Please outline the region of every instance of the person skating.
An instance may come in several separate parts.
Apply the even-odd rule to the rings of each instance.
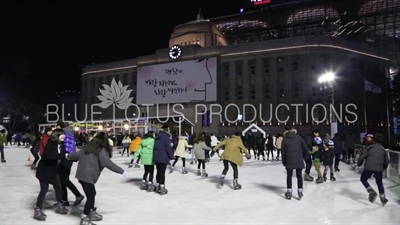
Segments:
[[[267,161],[269,161],[270,159],[269,157],[271,153],[271,162],[272,161],[274,161],[274,152],[273,154],[274,148],[274,144],[275,140],[273,139],[275,139],[271,134],[267,134],[267,137],[265,141],[265,145],[267,150]]]
[[[206,151],[211,151],[212,149],[206,145],[204,135],[198,135],[195,140],[192,152],[193,156],[194,155],[198,162],[197,168],[197,172],[196,174],[197,176],[208,177],[208,175],[206,171],[205,161],[206,159]],[[202,171],[200,171],[200,169],[202,166]]]
[[[313,162],[315,170],[316,170],[318,177],[316,180],[316,182],[317,184],[322,183],[324,182],[321,171],[322,154],[324,150],[323,142],[321,138],[319,136],[315,136],[317,137],[314,137],[312,145],[313,145],[312,150],[309,152],[312,157]]]
[[[252,153],[249,151],[253,150],[254,154],[254,159],[257,159],[256,144],[256,138],[254,134],[252,134],[254,133],[250,131],[247,133],[247,137],[246,137],[244,142],[242,139],[242,143],[245,143],[246,141],[246,145],[249,152],[250,155]],[[240,135],[242,135],[241,133]]]
[[[188,173],[185,166],[186,166],[186,149],[189,148],[193,148],[193,146],[189,145],[187,139],[187,138],[184,133],[182,135],[178,137],[178,142],[176,146],[176,149],[174,153],[175,159],[171,167],[170,168],[170,173],[172,173],[177,162],[178,162],[179,158],[181,158],[182,162],[182,174],[186,174]]]
[[[357,142],[356,138],[353,134],[349,134],[345,139],[345,145],[344,143],[347,153],[347,164],[350,164],[352,162],[354,165],[355,163],[355,154],[356,142]]]
[[[334,148],[335,162],[334,164],[335,168],[335,172],[340,172],[339,165],[341,158],[342,154],[344,151],[344,143],[342,139],[340,134],[336,133],[335,135],[334,133],[333,143],[334,141]]]
[[[137,151],[140,146],[142,142],[142,140],[139,134],[133,137],[135,138],[131,138],[132,142],[131,140],[130,146],[129,148],[131,153],[133,154]],[[137,160],[134,167],[136,168],[140,168],[139,163],[140,159],[140,155],[137,159]],[[129,165],[129,168],[132,168],[133,166],[134,159],[132,158]]]
[[[214,136],[216,135],[212,133],[210,138],[211,140],[211,149],[218,145],[220,142],[216,136]],[[218,156],[219,158],[220,156],[219,150],[216,151]]]
[[[306,165],[304,177],[304,181],[306,181],[310,182],[314,181],[314,176],[313,178],[310,174],[311,170],[313,164],[312,157],[310,154],[305,160]],[[313,134],[308,134],[310,135],[306,135],[304,138],[305,141],[309,150],[310,151],[313,147],[313,139],[315,135]]]
[[[304,161],[309,155],[307,145],[303,138],[298,135],[296,130],[290,125],[285,125],[285,130],[283,134],[283,139],[281,144],[282,156],[282,163],[285,167],[287,172],[287,180],[286,178],[287,186],[287,192],[285,193],[285,197],[290,200],[292,197],[292,181],[293,171],[296,171],[297,182],[298,194],[300,200],[303,196],[303,186],[302,169],[304,169]]]
[[[42,136],[39,132],[36,136],[35,140],[30,146],[30,151],[34,158],[34,160],[31,166],[32,171],[33,170],[36,170],[37,166],[37,164],[40,158],[39,153],[41,141],[41,136]]]
[[[265,144],[266,140],[263,135],[264,134],[261,134],[257,137],[256,142],[257,151],[258,153],[257,160],[260,160],[260,156],[262,156],[264,162],[265,160],[265,152],[264,154],[265,148]]]
[[[216,150],[224,145],[225,149],[221,156],[220,160],[223,160],[224,168],[220,177],[220,186],[223,186],[225,177],[229,169],[229,163],[233,170],[233,175],[234,179],[233,184],[233,188],[236,190],[243,188],[238,182],[238,166],[243,166],[243,157],[242,153],[243,151],[248,159],[252,158],[248,151],[244,146],[241,137],[241,133],[237,131],[232,137],[221,142],[213,148],[212,154],[214,154]]]
[[[135,153],[133,157],[135,159],[139,157],[140,155],[141,159],[141,163],[143,164],[144,168],[144,172],[142,182],[140,189],[149,191],[153,191],[154,189],[153,183],[154,169],[154,162],[153,157],[154,147],[155,143],[154,132],[150,130],[147,134],[146,133],[143,140],[142,138],[142,143],[138,150]]]
[[[154,162],[156,166],[157,171],[156,176],[156,180],[155,191],[161,195],[164,195],[168,193],[168,191],[165,186],[165,175],[167,167],[170,161],[174,159],[172,148],[170,129],[168,125],[163,125],[161,129],[156,137],[154,148]]]
[[[281,150],[282,147],[281,146],[283,139],[282,135],[278,133],[276,136],[275,147],[276,147],[277,155],[276,160],[279,161]]]
[[[0,151],[1,159],[1,163],[6,163],[4,151],[4,147],[7,142],[6,132],[4,129],[0,131]]]
[[[386,198],[383,183],[382,181],[383,177],[383,173],[387,168],[389,164],[389,159],[385,149],[381,144],[383,137],[381,134],[375,134],[370,136],[374,143],[367,146],[363,151],[357,163],[357,167],[360,167],[364,162],[364,169],[361,175],[360,179],[369,194],[369,200],[372,204],[378,195],[368,182],[368,180],[373,174],[377,185],[378,186],[379,196],[382,204],[385,205],[388,201]]]
[[[129,152],[130,152],[129,148],[132,140],[130,138],[128,133],[126,133],[123,138],[122,141],[122,145],[123,149],[121,153],[121,157],[123,157],[126,150],[127,157],[128,156],[129,158]]]
[[[329,141],[326,141],[325,151],[323,152],[322,161],[324,168],[323,177],[325,182],[327,179],[327,174],[329,168],[330,176],[330,180],[332,181],[336,181],[336,179],[334,175],[334,171],[333,166],[335,154],[334,153],[334,142],[331,140],[327,140]]]
[[[49,184],[52,184],[54,188],[57,204],[56,202],[55,209],[56,213],[63,214],[67,214],[68,210],[62,205],[62,197],[61,182],[60,178],[58,174],[58,165],[61,160],[65,158],[67,154],[63,144],[62,144],[65,138],[64,130],[60,129],[55,129],[52,133],[44,149],[40,160],[36,170],[36,177],[39,181],[40,185],[40,191],[37,198],[36,204],[34,208],[34,218],[37,220],[45,220],[47,216],[42,210],[42,207],[44,200],[49,188]]]
[[[76,173],[76,177],[81,184],[86,196],[86,201],[81,219],[80,225],[94,225],[93,221],[101,221],[104,217],[96,212],[95,202],[96,190],[95,185],[99,178],[104,168],[106,168],[116,173],[121,174],[126,178],[127,174],[122,168],[118,166],[110,160],[112,148],[109,144],[107,133],[100,132],[80,151],[66,155],[69,160],[78,162]]]

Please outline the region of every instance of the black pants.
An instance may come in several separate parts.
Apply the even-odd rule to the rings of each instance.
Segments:
[[[349,160],[353,159],[351,160],[355,160],[355,149],[347,149],[347,159]]]
[[[83,211],[85,215],[89,215],[91,210],[93,210],[95,205],[95,200],[96,192],[95,185],[90,183],[85,182],[80,180],[79,182],[81,183],[83,189],[86,196],[86,202],[84,207],[84,211]]]
[[[341,156],[340,152],[339,154],[335,154],[335,164],[334,162],[335,168],[338,168],[341,157]]]
[[[296,169],[297,185],[298,189],[302,189],[303,187],[302,170],[303,169]],[[292,188],[292,183],[293,169],[286,169],[287,171],[287,188],[290,189]]]
[[[254,156],[258,155],[257,154],[256,150],[256,146],[253,144],[249,144],[248,143],[247,148],[249,152],[249,154],[251,154],[251,150],[252,148],[254,152]]]
[[[154,165],[144,165],[144,171],[143,180],[150,181],[148,182],[153,182],[154,170]],[[148,176],[148,180],[147,178]]]
[[[34,157],[34,159],[33,164],[36,165],[40,158],[38,152],[37,153],[34,149],[30,149],[31,152]]]
[[[223,160],[224,168],[223,172],[221,173],[224,175],[226,175],[229,169],[229,164],[230,164],[233,170],[233,173],[234,179],[238,179],[238,168],[236,164],[227,160]]]
[[[124,154],[125,152],[126,151],[129,156],[129,147],[123,147],[122,153],[120,154]]]
[[[370,188],[370,186],[368,182],[368,179],[373,175],[374,175],[376,183],[378,187],[378,190],[380,195],[384,195],[385,194],[384,190],[383,181],[382,183],[383,176],[383,172],[376,172],[372,171],[364,170],[361,175],[360,181],[361,181],[365,188]]]
[[[280,157],[281,149],[276,149],[277,153],[277,157],[279,158]]]
[[[310,174],[311,166],[312,168],[312,163],[311,156],[308,156],[307,160],[306,158],[305,161],[306,165],[305,174],[309,175]]]
[[[167,166],[167,164],[160,163],[156,163],[156,167],[157,171],[156,176],[156,182],[161,185],[165,185],[165,174]]]
[[[258,156],[262,155],[263,157],[264,158],[265,158],[264,147],[263,145],[259,145],[257,146]]]
[[[186,159],[178,156],[175,156],[175,160],[172,166],[175,166],[177,162],[179,159],[180,157],[182,160],[182,167],[186,167],[185,166]]]
[[[69,178],[73,161],[65,161],[60,165],[59,172],[61,182],[62,198],[63,201],[68,201],[68,192],[67,188],[77,197],[83,196],[81,194],[76,187],[70,180]]]
[[[136,164],[138,164],[141,158],[141,156],[139,155],[136,161]],[[133,157],[130,162],[130,164],[133,164],[134,160]]]
[[[205,160],[201,159],[198,159],[198,163],[197,168],[198,166],[197,170],[198,168],[199,170],[202,165],[202,169],[205,170]]]
[[[5,159],[4,150],[4,145],[0,146],[0,151],[1,159],[4,160]]]
[[[274,146],[268,146],[267,144],[266,148],[267,146],[267,156],[269,159],[270,152],[273,159],[274,158],[273,147]]]
[[[39,181],[40,185],[40,190],[39,194],[37,198],[36,206],[40,208],[41,207],[42,207],[44,199],[48,191],[49,187],[49,183]],[[61,192],[61,184],[59,176],[56,176],[53,186],[54,189],[57,202],[61,202],[62,198],[61,197],[62,193]]]

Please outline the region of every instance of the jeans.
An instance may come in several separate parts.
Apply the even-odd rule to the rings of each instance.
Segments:
[[[157,174],[156,175],[156,182],[161,185],[165,185],[165,173],[167,168],[167,164],[160,163],[156,163]]]
[[[377,186],[378,186],[379,194],[383,195],[385,194],[382,180],[383,178],[383,172],[376,172],[372,171],[364,170],[361,175],[361,177],[360,179],[365,188],[367,188],[367,190],[370,186],[368,182],[368,179],[373,175],[374,175]]]
[[[175,160],[172,166],[175,166],[180,157],[179,156],[175,156]],[[182,160],[182,167],[186,167],[185,166],[186,159],[185,158],[181,158]]]
[[[303,169],[296,169],[297,185],[298,189],[302,189],[303,187],[302,170]],[[287,189],[292,189],[292,183],[293,169],[286,169],[287,171]]]
[[[143,176],[143,180],[150,181],[148,182],[153,182],[154,170],[154,165],[144,165],[144,169],[145,171]],[[148,176],[148,180],[147,178]]]
[[[47,183],[39,181],[40,185],[40,190],[36,203],[36,207],[42,207],[43,202],[46,195],[48,191],[49,187],[49,183]],[[57,202],[61,203],[62,198],[61,197],[62,193],[61,192],[61,184],[59,176],[56,176],[53,186],[54,189]]]
[[[90,183],[85,182],[80,180],[79,182],[81,183],[83,190],[86,196],[86,202],[85,204],[83,213],[88,216],[90,213],[95,207],[95,200],[96,192],[95,185]]]
[[[40,158],[38,152],[37,152],[33,149],[31,147],[30,151],[34,157],[33,165],[36,165]]]
[[[67,161],[60,165],[59,171],[60,173],[61,188],[62,192],[62,200],[64,201],[68,201],[68,192],[67,188],[77,197],[83,196],[81,194],[73,183],[71,182],[69,178],[73,161]]]
[[[229,169],[229,164],[230,164],[233,170],[233,173],[234,179],[238,179],[238,168],[236,164],[227,160],[223,160],[224,169],[223,170],[222,174],[225,175],[226,175]]]
[[[309,175],[310,174],[311,166],[312,168],[312,163],[311,156],[309,156],[309,157],[305,159],[306,166],[305,173],[305,174]]]

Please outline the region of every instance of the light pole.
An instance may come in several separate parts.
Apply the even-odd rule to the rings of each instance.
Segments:
[[[331,90],[331,106],[329,107],[330,115],[331,131],[331,135],[333,138],[334,133],[338,132],[337,131],[337,123],[336,119],[333,114],[333,109],[335,105],[334,98],[335,93],[334,90],[334,86],[335,74],[332,72],[327,72],[323,74],[318,78],[318,82],[322,84],[328,84],[328,85]]]

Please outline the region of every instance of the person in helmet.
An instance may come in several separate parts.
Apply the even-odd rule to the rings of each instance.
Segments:
[[[308,153],[312,156],[312,160],[316,171],[318,176],[317,180],[316,178],[316,183],[319,184],[319,183],[323,183],[323,179],[321,171],[320,164],[322,160],[322,154],[324,150],[323,140],[322,139],[319,135],[319,131],[318,130],[314,130],[313,133],[313,138],[311,141],[312,148],[310,152]]]
[[[322,155],[323,155],[322,160],[323,158],[322,164],[323,162],[324,170],[323,177],[325,182],[327,179],[327,174],[329,168],[330,174],[330,180],[332,181],[336,181],[336,179],[334,175],[333,165],[335,156],[334,151],[334,142],[331,140],[327,140],[326,143],[325,150]]]

